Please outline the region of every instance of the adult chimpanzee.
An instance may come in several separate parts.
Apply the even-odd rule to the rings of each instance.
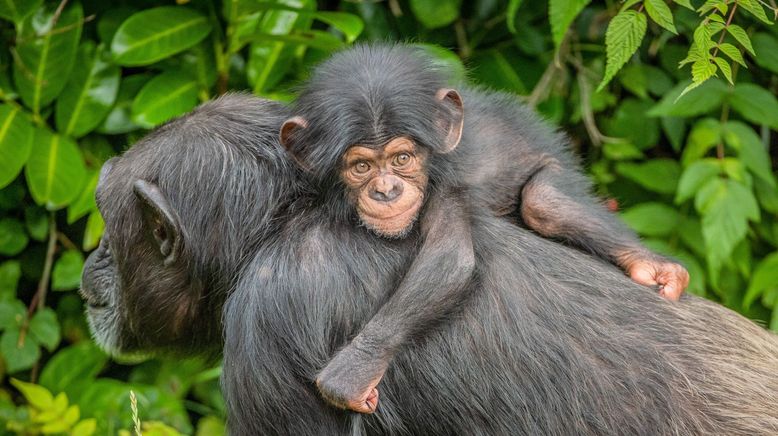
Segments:
[[[392,356],[407,342],[464,302],[475,263],[469,225],[471,211],[488,208],[502,216],[520,209],[523,222],[538,233],[573,244],[618,265],[643,284],[659,284],[669,298],[676,300],[689,282],[685,268],[644,249],[637,237],[592,197],[589,184],[566,147],[565,138],[549,128],[509,96],[464,88],[462,94],[446,86],[447,79],[417,47],[398,45],[363,45],[338,53],[318,67],[294,106],[295,116],[283,124],[280,140],[314,179],[333,212],[330,219],[354,220],[382,236],[402,237],[410,233],[421,210],[422,247],[395,294],[350,345],[340,351],[316,379],[322,394],[336,406],[372,413],[377,405],[377,386]]]
[[[473,242],[479,255],[472,296],[455,316],[418,339],[394,358],[382,382],[382,402],[376,414],[362,415],[330,407],[319,398],[312,380],[338,348],[347,343],[388,299],[413,256],[414,235],[399,241],[377,238],[368,230],[326,220],[325,207],[277,144],[277,132],[287,115],[282,107],[248,97],[229,96],[207,104],[151,134],[105,168],[96,194],[107,225],[104,241],[85,266],[82,291],[89,305],[88,313],[97,341],[114,352],[177,350],[193,352],[212,349],[219,343],[219,308],[231,292],[225,311],[224,382],[232,434],[544,434],[774,434],[778,429],[778,339],[730,310],[690,295],[673,305],[625,278],[618,270],[575,250],[550,242],[488,214],[473,214]]]

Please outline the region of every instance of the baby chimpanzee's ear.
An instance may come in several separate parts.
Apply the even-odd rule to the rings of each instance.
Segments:
[[[283,146],[296,163],[303,169],[308,169],[298,154],[300,150],[296,150],[294,141],[297,134],[303,129],[308,128],[308,123],[306,119],[300,116],[294,116],[284,122],[280,130],[280,141]]]
[[[436,94],[436,98],[444,107],[439,122],[443,132],[446,132],[445,140],[443,145],[444,149],[439,152],[443,153],[448,153],[455,149],[459,143],[461,139],[463,129],[464,111],[462,99],[460,95],[456,90],[448,88],[440,88]]]

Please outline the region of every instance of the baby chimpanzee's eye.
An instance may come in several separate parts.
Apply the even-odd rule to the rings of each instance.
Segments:
[[[366,162],[362,161],[358,161],[353,167],[355,172],[359,174],[363,174],[369,171],[370,169],[370,165]]]
[[[409,162],[411,157],[408,153],[401,153],[394,157],[394,165],[399,166],[405,165]]]

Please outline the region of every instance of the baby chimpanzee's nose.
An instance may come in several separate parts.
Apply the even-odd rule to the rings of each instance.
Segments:
[[[371,190],[370,189],[369,197],[375,201],[388,202],[394,201],[396,199],[402,194],[403,190],[402,182],[398,180],[387,180],[383,177],[378,179]]]

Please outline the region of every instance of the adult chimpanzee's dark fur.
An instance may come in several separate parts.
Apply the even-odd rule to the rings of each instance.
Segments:
[[[212,345],[219,332],[216,313],[227,293],[233,292],[223,310],[226,333],[223,380],[232,434],[489,434],[774,434],[778,429],[778,339],[732,311],[691,295],[675,305],[631,282],[614,268],[491,216],[474,215],[473,238],[480,265],[470,301],[453,317],[397,355],[382,382],[382,403],[374,415],[359,415],[328,407],[317,395],[312,379],[337,349],[347,342],[389,297],[413,252],[413,240],[385,241],[344,223],[326,221],[321,205],[295,174],[273,138],[282,121],[284,109],[249,97],[229,96],[207,104],[153,134],[114,162],[101,181],[98,196],[107,225],[108,254],[85,267],[83,292],[91,305],[90,318],[98,340],[115,351],[164,349],[172,345],[195,352]],[[178,219],[183,240],[182,263],[165,265],[141,213],[144,207],[133,192],[140,178],[156,185]]]

